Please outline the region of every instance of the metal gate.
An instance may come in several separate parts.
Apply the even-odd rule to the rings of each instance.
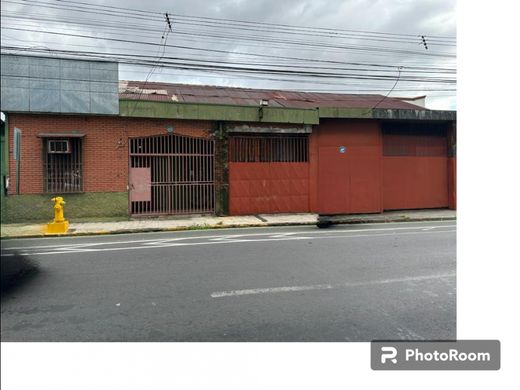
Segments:
[[[152,215],[213,213],[215,201],[214,170],[214,140],[170,134],[129,139],[129,206],[131,215]]]
[[[266,134],[261,136],[243,135],[237,135],[230,138],[229,143],[229,179],[230,211],[231,215],[241,215],[267,213],[282,213],[309,212],[309,135],[277,134]]]
[[[444,208],[449,206],[448,165],[448,144],[445,124],[405,124],[397,122],[383,123],[383,209],[388,210],[434,208]]]

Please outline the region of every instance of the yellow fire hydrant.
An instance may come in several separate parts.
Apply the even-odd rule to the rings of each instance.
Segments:
[[[54,218],[52,222],[46,225],[45,234],[63,234],[67,232],[69,226],[69,222],[64,218],[64,210],[63,205],[65,205],[64,198],[59,196],[51,199],[54,203]]]

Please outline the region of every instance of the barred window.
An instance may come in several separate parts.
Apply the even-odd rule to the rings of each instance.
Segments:
[[[43,138],[44,148],[44,191],[48,193],[64,193],[83,192],[82,160],[82,138]]]
[[[229,139],[229,160],[232,162],[308,162],[308,135],[268,135],[266,136],[235,136]]]

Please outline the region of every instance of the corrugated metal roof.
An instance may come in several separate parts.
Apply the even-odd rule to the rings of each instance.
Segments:
[[[393,98],[388,97],[383,100],[384,95],[318,93],[278,90],[270,90],[202,85],[171,84],[156,82],[132,81],[120,81],[120,99],[159,101],[174,101],[190,103],[218,104],[248,106],[259,106],[260,99],[267,99],[270,107],[303,108],[329,107],[348,108],[373,108],[377,103],[377,108],[385,109],[410,109],[417,110],[418,106]],[[163,91],[168,92],[165,96]]]

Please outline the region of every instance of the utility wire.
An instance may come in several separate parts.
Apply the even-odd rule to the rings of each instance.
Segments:
[[[321,78],[326,78],[372,80],[384,80],[392,78],[391,76],[379,74],[339,73],[312,71],[306,71],[267,67],[264,68],[228,65],[227,64],[219,65],[212,64],[179,62],[174,60],[169,61],[162,61],[161,66],[168,66],[181,69],[193,69],[224,70],[230,72],[262,73],[286,75],[307,76]],[[133,56],[129,54],[108,55],[105,53],[96,54],[92,52],[84,52],[60,50],[47,50],[49,52],[81,56],[93,57],[116,60],[131,64],[141,64],[152,65],[157,62],[154,60],[141,60],[133,58]],[[455,79],[448,78],[417,76],[408,76],[404,79],[407,81],[431,83],[455,83]],[[46,50],[42,49],[29,49],[29,50],[42,52]],[[20,47],[12,47],[12,49],[20,50]]]
[[[165,20],[166,24],[161,38],[164,41],[162,47],[162,52],[156,63],[152,66],[147,76],[146,76],[144,84],[137,100],[140,100],[141,96],[145,89],[149,79],[152,75],[154,71],[160,63],[163,58],[165,53],[165,49],[169,33],[170,33],[172,29],[171,27],[171,23],[169,19],[167,12]],[[132,113],[136,110],[137,102],[133,105]]]
[[[245,77],[253,78],[253,73],[295,77],[302,79],[314,79],[303,83],[329,84],[318,79],[356,79],[366,81],[384,81],[390,77],[382,73],[390,71],[390,65],[365,63],[361,61],[352,61],[348,62],[242,52],[180,45],[167,45],[165,40],[161,44],[80,34],[73,34],[53,31],[7,27],[1,29],[49,34],[59,37],[66,36],[152,46],[159,46],[162,52],[158,59],[152,61],[149,56],[138,56],[143,59],[131,59],[131,54],[70,51],[48,50],[40,48],[24,48],[12,46],[9,50],[23,50],[34,53],[58,53],[74,56],[96,56],[102,59],[117,59],[123,64],[150,67],[145,83],[150,79],[156,69],[163,68],[218,73],[238,73]],[[373,52],[379,55],[406,55],[421,56],[425,58],[456,58],[450,53],[426,53],[400,49],[389,46],[353,46],[310,41],[302,42],[271,35],[276,34],[305,36],[306,35],[334,39],[371,40],[386,43],[400,44],[417,43],[417,37],[422,37],[426,49],[426,36],[429,45],[454,46],[454,37],[449,37],[334,29],[267,23],[190,16],[166,13],[174,16],[181,28],[176,29],[175,34],[180,35],[218,39],[238,39],[249,42],[270,45],[281,45],[300,50],[355,50],[361,52]],[[122,32],[112,33],[128,35],[122,31],[133,29],[151,33],[155,31],[152,25],[141,23],[157,21],[162,13],[121,7],[91,4],[85,2],[57,0],[53,3],[34,0],[4,0],[3,3],[20,4],[47,9],[106,16],[111,20],[72,18],[75,23],[43,13],[31,18],[31,13],[2,13],[2,18],[25,19],[76,25],[99,25],[97,31],[111,29]],[[199,59],[166,57],[166,47],[175,49],[270,59],[278,61],[294,61],[302,63],[319,63],[341,65],[365,66],[366,69],[325,67],[297,65],[291,68],[301,68],[295,71],[287,70],[288,65],[256,62],[203,61]],[[399,81],[407,83],[425,83],[450,84],[455,83],[455,79],[447,77],[432,77],[426,75],[438,73],[451,74],[455,69],[423,66],[400,66],[397,79],[393,87],[375,107],[394,91]],[[261,37],[241,34],[227,35],[231,26],[232,30],[262,32]],[[197,26],[197,30],[186,29],[181,26]],[[307,69],[328,70],[333,72],[315,71],[307,71]],[[227,31],[214,34],[219,28]],[[413,73],[423,73],[423,76],[414,76]],[[408,76],[401,75],[402,69]],[[132,23],[126,21],[131,17]],[[18,18],[9,15],[20,15]],[[266,79],[264,75],[258,79]]]
[[[398,67],[398,72],[399,72],[396,80],[393,86],[383,98],[375,104],[372,108],[372,110],[376,108],[387,98],[397,85],[400,79],[402,67]]]
[[[45,34],[65,36],[83,38],[101,40],[105,40],[117,42],[123,42],[144,45],[161,45],[156,43],[139,41],[116,38],[101,37],[83,34],[77,34],[58,32],[54,31],[36,30],[2,26],[1,29],[29,32],[35,32]],[[199,48],[180,45],[164,45],[173,48],[179,48],[200,51],[222,52],[253,56],[258,56],[258,54],[253,53],[235,52],[206,48]],[[446,54],[434,54],[407,52],[411,54],[438,57],[454,58],[456,55]],[[392,52],[391,50],[387,50],[388,52]],[[272,56],[276,57],[280,58],[280,56]],[[403,54],[407,53],[402,51]]]
[[[374,35],[416,38],[417,34],[409,34],[359,30],[336,29],[328,28],[300,26],[294,25],[259,22],[231,19],[183,15],[169,12],[169,15],[182,19],[184,18],[192,20],[203,20],[207,22],[220,23],[228,26],[232,24],[262,26],[271,30],[274,28],[281,28],[294,30],[313,31],[322,31],[337,34],[341,32],[348,33],[354,33],[362,35]],[[111,13],[111,15],[128,15],[141,16],[148,15],[151,20],[157,20],[162,13],[152,11],[112,6],[75,1],[70,1],[64,2],[60,0],[55,1],[72,10],[77,9],[89,10],[104,10]],[[8,3],[24,4],[31,3],[47,7],[54,7],[55,3],[45,2],[33,0],[21,0],[22,3],[10,0],[3,0]],[[428,39],[449,40],[454,40],[454,37],[433,35],[428,35]]]

